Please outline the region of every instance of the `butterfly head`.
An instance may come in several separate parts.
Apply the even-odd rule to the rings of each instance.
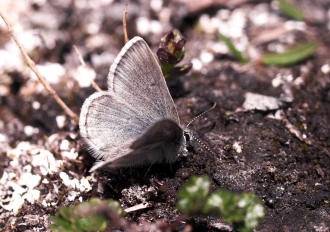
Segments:
[[[191,145],[191,141],[192,141],[194,137],[191,130],[187,129],[184,129],[183,132],[181,141],[181,145],[178,152],[178,156],[187,156],[188,154],[188,149]]]

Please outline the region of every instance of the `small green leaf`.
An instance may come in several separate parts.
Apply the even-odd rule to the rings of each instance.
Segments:
[[[201,209],[205,203],[206,197],[208,195],[210,186],[210,182],[208,177],[207,176],[199,177],[193,176],[182,188],[177,194],[178,198],[177,207],[180,211],[185,213],[189,215],[195,215],[200,213]]]
[[[221,190],[217,190],[211,194],[209,194],[210,184],[208,177],[194,177],[193,175],[178,193],[178,201],[177,206],[179,210],[187,215],[194,216],[211,216],[222,217],[227,222],[232,224],[236,231],[250,232],[259,224],[260,219],[264,217],[264,208],[261,202],[257,196],[251,193],[244,193],[240,194]]]
[[[111,200],[107,200],[106,202],[108,205],[110,207],[115,210],[118,214],[122,216],[123,214],[124,216],[124,211],[119,203],[120,202],[118,202],[114,200],[110,199]]]
[[[282,53],[273,53],[265,55],[261,58],[261,62],[264,64],[269,65],[288,66],[299,62],[313,55],[317,48],[318,44],[314,41],[310,41],[302,44],[297,45],[293,47]]]
[[[257,226],[259,221],[264,215],[264,210],[263,206],[258,198],[252,193],[248,193],[238,194],[221,190],[217,190],[209,196],[203,210],[205,215],[214,215],[222,218],[226,221],[232,223],[237,230],[242,231],[251,231]]]
[[[106,205],[120,215],[122,215],[123,211],[120,206],[119,203],[113,200],[101,200],[96,198],[92,198],[87,202],[82,203],[76,206],[63,207],[57,212],[55,216],[51,216],[49,220],[53,223],[49,226],[53,232],[74,232],[97,231],[104,231],[107,227],[109,222],[105,216],[101,214],[91,214],[95,208],[96,207],[102,206]]]
[[[79,231],[104,231],[107,227],[107,219],[102,215],[92,215],[88,216],[85,216],[78,219],[77,219],[76,223],[78,229],[79,227]]]
[[[242,52],[239,51],[232,42],[229,38],[220,33],[219,32],[218,38],[223,41],[233,56],[241,62],[243,63],[247,63],[249,62],[248,58],[245,57]]]
[[[276,0],[276,1],[278,4],[281,11],[287,16],[295,20],[297,20],[302,21],[304,17],[303,12],[292,4],[288,2],[285,0]]]
[[[174,29],[161,38],[160,44],[156,54],[164,76],[166,78],[174,76],[183,75],[187,73],[191,68],[190,64],[186,64],[181,66],[175,66],[180,62],[181,62],[184,57],[185,53],[185,45],[186,41],[178,30]]]
[[[50,227],[53,232],[58,232],[65,231],[69,232],[74,230],[71,230],[72,226],[70,221],[66,220],[66,219],[61,217],[60,215],[55,215],[57,216],[52,216],[51,215],[50,220],[53,224],[50,225]]]

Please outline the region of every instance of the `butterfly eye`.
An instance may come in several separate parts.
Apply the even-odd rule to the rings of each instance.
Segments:
[[[185,131],[184,130],[183,134],[185,138],[185,139],[188,143],[191,139],[191,137],[189,133]]]

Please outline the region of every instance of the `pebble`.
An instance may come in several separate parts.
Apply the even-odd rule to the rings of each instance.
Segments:
[[[214,59],[214,55],[211,53],[206,51],[202,51],[200,55],[200,60],[205,64],[212,62]]]
[[[327,74],[330,73],[330,65],[329,64],[325,64],[321,66],[321,70],[323,74]]]
[[[66,117],[65,115],[60,115],[56,116],[56,120],[55,118],[58,128],[62,129],[65,125]]]
[[[193,65],[193,70],[198,71],[200,71],[201,70],[203,65],[202,64],[202,63],[199,59],[195,58],[194,57],[191,61]]]
[[[237,141],[235,141],[233,145],[234,150],[238,153],[242,153],[242,145]]]
[[[74,79],[77,81],[79,86],[83,88],[88,87],[89,87],[94,79],[95,79],[96,75],[95,71],[92,69],[88,67],[80,65],[75,71],[73,74]]]

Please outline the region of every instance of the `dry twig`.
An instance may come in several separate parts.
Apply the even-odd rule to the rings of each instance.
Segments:
[[[82,66],[84,67],[88,67],[87,66],[78,47],[75,45],[73,45],[73,46],[78,57]],[[94,80],[91,80],[91,84],[95,90],[99,91],[103,91],[101,89]]]
[[[127,213],[129,213],[144,209],[152,207],[151,206],[151,204],[147,203],[142,203],[137,205],[124,209],[126,210],[123,210]]]
[[[67,115],[75,121],[78,123],[79,119],[78,115],[71,110],[57,94],[56,92],[49,84],[39,71],[36,66],[36,65],[32,59],[28,55],[26,50],[19,40],[12,26],[9,22],[6,16],[1,12],[0,11],[0,16],[3,20],[4,21],[11,36],[14,40],[20,51],[25,61],[30,68],[36,75],[37,77],[44,87],[55,100],[62,108]]]
[[[126,44],[129,40],[127,30],[126,18],[128,13],[127,9],[127,5],[126,3],[125,10],[123,12],[123,16],[122,18],[123,24],[124,38]]]

